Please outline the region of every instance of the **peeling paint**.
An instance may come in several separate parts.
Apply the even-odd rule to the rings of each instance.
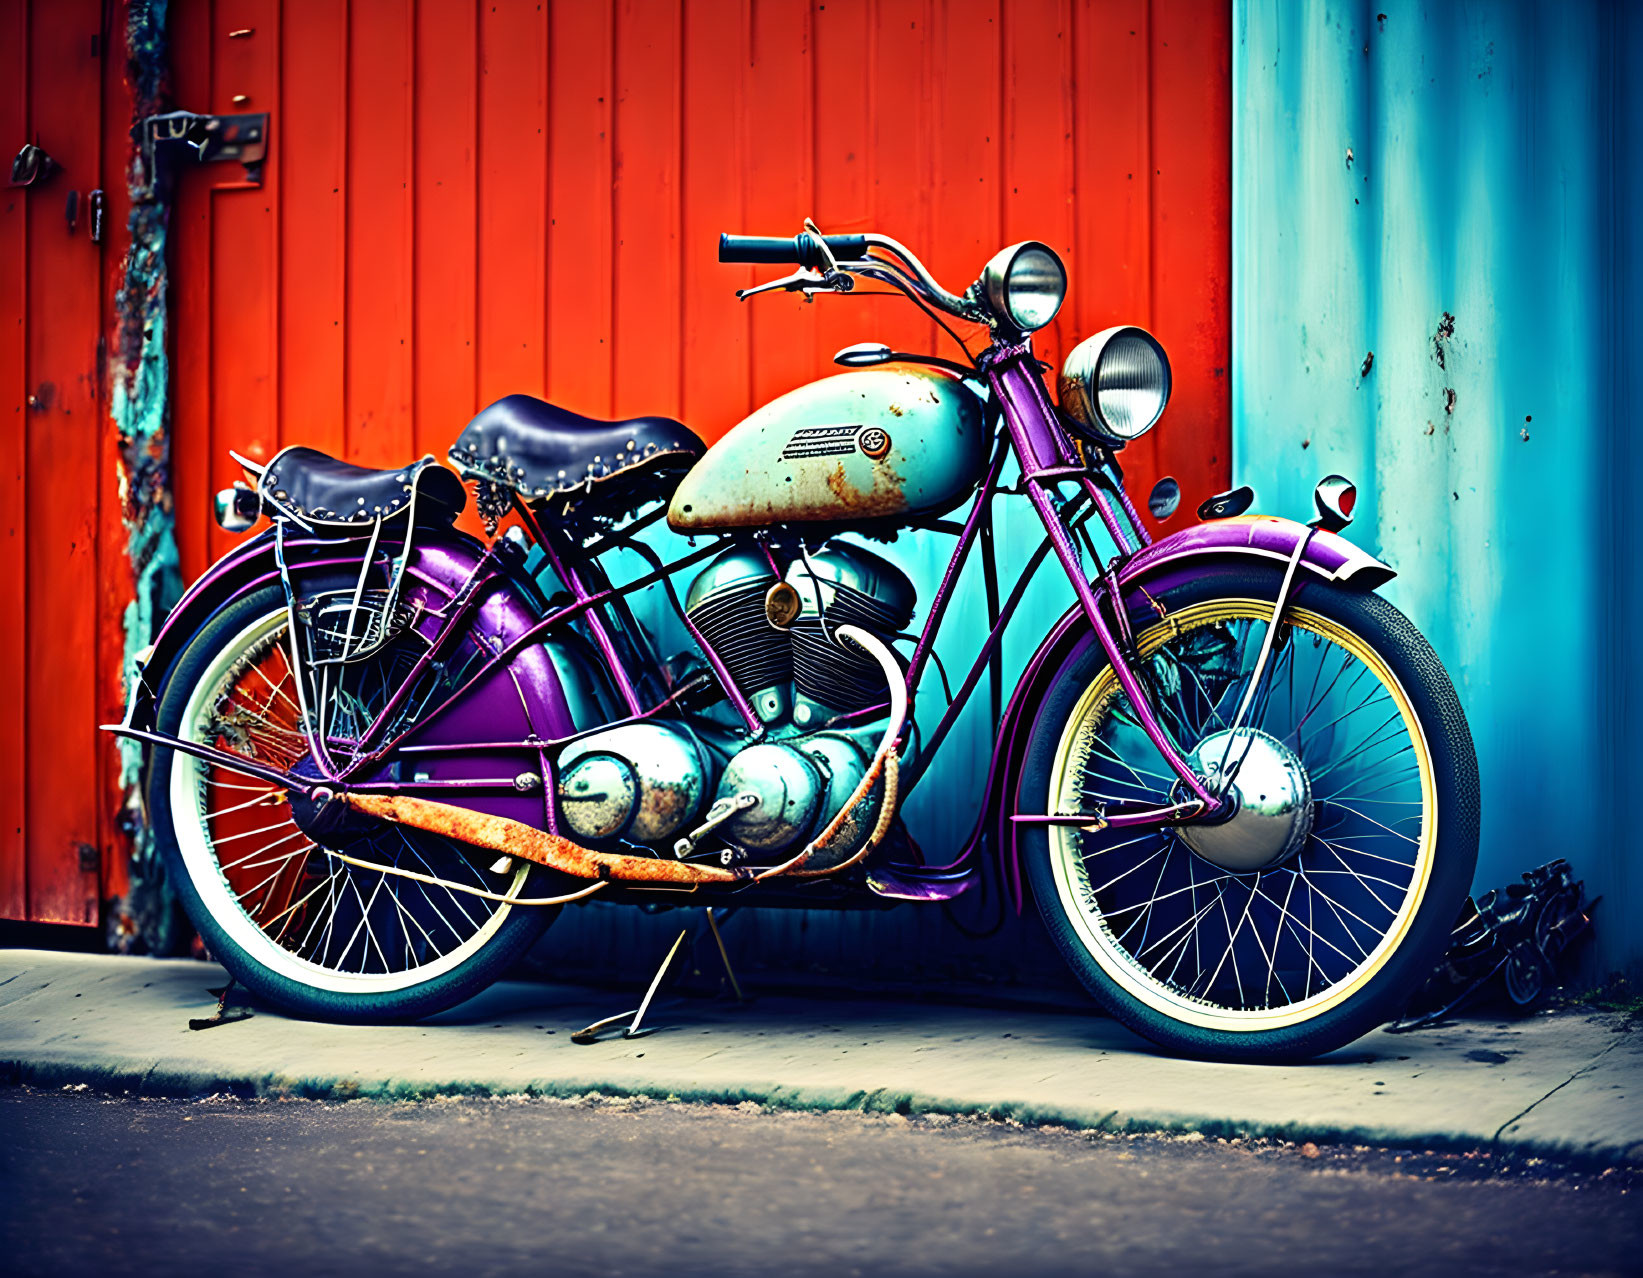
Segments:
[[[1453,338],[1455,331],[1455,316],[1445,310],[1442,315],[1433,338],[1434,355],[1439,368],[1446,369],[1446,342]]]
[[[135,654],[149,643],[182,590],[173,508],[168,388],[166,247],[169,211],[167,193],[155,187],[134,146],[128,160],[128,188],[133,200],[128,225],[130,241],[116,298],[116,334],[110,370],[112,419],[118,434],[118,486],[133,581],[133,598],[124,611],[124,670],[129,678]],[[110,906],[111,936],[117,948],[168,951],[173,947],[175,905],[165,881],[140,789],[142,749],[136,742],[120,741],[120,785],[124,788],[123,823],[132,835],[130,896]],[[126,34],[127,73],[134,97],[134,122],[163,109],[168,63],[167,0],[132,0]]]

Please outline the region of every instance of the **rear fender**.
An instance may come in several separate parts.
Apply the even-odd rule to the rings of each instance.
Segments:
[[[416,734],[416,744],[521,741],[533,736],[545,743],[571,735],[606,718],[597,669],[589,671],[577,645],[549,639],[525,647],[471,689],[461,701]],[[187,644],[214,615],[240,597],[279,581],[273,535],[268,531],[230,551],[195,582],[167,617],[151,649],[139,657],[124,725],[155,732],[156,709],[171,673]],[[440,623],[435,615],[467,582],[486,551],[479,541],[454,529],[418,529],[404,589],[407,603],[424,602],[419,626],[430,639]],[[504,579],[486,591],[470,622],[491,647],[512,642],[543,616],[539,593],[524,571],[504,553],[499,564]],[[333,567],[356,573],[365,546],[359,541],[302,536],[285,540],[286,559],[298,572]],[[541,768],[535,751],[504,756],[492,750],[483,757],[441,754],[433,768],[440,780],[517,774]],[[544,818],[544,794],[482,795],[478,792],[452,791],[458,804],[540,824]]]
[[[1061,675],[1096,640],[1080,606],[1074,605],[1061,617],[1029,661],[1001,718],[979,831],[991,831],[1019,911],[1023,898],[1015,825],[1008,817],[1020,809],[1020,774],[1038,708]],[[1182,578],[1197,575],[1214,564],[1256,560],[1285,565],[1310,530],[1305,525],[1272,516],[1247,516],[1199,524],[1153,543],[1132,556],[1119,571],[1127,607],[1137,627],[1156,616],[1150,597]],[[1299,566],[1322,580],[1372,590],[1396,575],[1392,568],[1336,534],[1315,530],[1303,553]]]

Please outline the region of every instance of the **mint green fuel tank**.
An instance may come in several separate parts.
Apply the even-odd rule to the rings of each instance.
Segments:
[[[788,393],[763,406],[720,439],[685,476],[671,499],[667,521],[675,531],[693,533],[785,523],[841,524],[945,513],[971,493],[985,471],[984,405],[977,391],[953,374],[922,365],[894,364],[827,377]]]

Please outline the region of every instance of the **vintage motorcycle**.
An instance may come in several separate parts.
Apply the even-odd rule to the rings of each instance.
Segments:
[[[569,902],[813,907],[949,901],[976,883],[989,847],[1004,882],[1031,898],[1079,980],[1114,1017],[1168,1049],[1231,1060],[1298,1059],[1338,1047],[1395,1015],[1437,961],[1475,867],[1479,801],[1475,756],[1460,704],[1432,648],[1375,592],[1394,570],[1341,538],[1356,494],[1338,475],[1319,484],[1312,524],[1246,515],[1247,487],[1208,500],[1195,527],[1153,541],[1125,490],[1116,454],[1159,421],[1172,387],[1164,349],[1140,327],[1112,327],[1075,347],[1051,401],[1030,339],[1058,313],[1068,285],[1063,262],[1042,242],[1004,248],[962,295],[947,291],[905,246],[879,234],[823,235],[810,221],[794,238],[721,236],[721,262],[796,264],[796,272],[738,293],[850,294],[863,279],[901,291],[965,346],[943,316],[986,325],[987,349],[963,362],[862,343],[835,357],[847,370],[767,403],[709,448],[677,420],[593,421],[523,394],[491,404],[460,433],[448,459],[475,487],[487,543],[454,529],[465,485],[432,457],[380,472],[291,446],[216,498],[218,522],[236,533],[272,521],[195,581],[137,664],[121,735],[147,745],[147,810],[184,907],[210,950],[248,988],[298,1015],[352,1021],[416,1018],[453,1005],[497,978]],[[986,674],[997,732],[979,821],[959,853],[929,864],[897,814]],[[913,715],[960,571],[979,543],[990,633],[927,735]],[[1076,597],[1003,702],[1000,642],[1035,571],[1053,553]],[[992,537],[994,501],[1008,493],[1032,503],[1045,535],[1002,600]],[[915,634],[916,589],[885,549],[898,536],[953,536],[951,558]],[[662,654],[631,597],[659,585],[690,648]],[[620,548],[640,554],[648,571],[614,585],[607,557]]]

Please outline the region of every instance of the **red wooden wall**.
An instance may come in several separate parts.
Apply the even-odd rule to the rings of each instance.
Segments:
[[[1192,505],[1228,481],[1229,27],[1226,0],[487,0],[171,0],[174,105],[202,112],[269,111],[271,152],[260,188],[227,163],[186,174],[172,218],[172,335],[177,533],[188,577],[230,544],[210,519],[208,493],[238,477],[226,448],[264,457],[297,441],[384,466],[445,448],[475,409],[508,392],[533,392],[590,415],[675,414],[712,439],[763,400],[828,371],[834,350],[862,339],[941,351],[932,324],[900,299],[733,299],[734,288],[774,272],[716,263],[718,231],[794,234],[807,214],[827,231],[881,230],[912,246],[950,287],[963,288],[998,247],[1027,237],[1049,241],[1070,264],[1071,299],[1040,348],[1053,361],[1080,337],[1119,320],[1149,325],[1171,352],[1178,381],[1167,424],[1125,459],[1137,490],[1172,472]],[[5,439],[0,572],[28,591],[0,590],[0,668],[24,672],[28,698],[0,698],[0,916],[81,920],[99,885],[63,871],[73,841],[109,846],[110,752],[92,740],[91,724],[117,714],[120,545],[93,351],[108,305],[87,243],[61,244],[62,177],[43,193],[7,191],[0,223],[0,372],[9,396],[54,380],[59,399]],[[59,130],[89,157],[102,138],[100,186],[119,188],[125,103],[114,76],[79,53],[96,24],[98,0],[0,0],[0,145]],[[120,890],[115,857],[100,890]]]

